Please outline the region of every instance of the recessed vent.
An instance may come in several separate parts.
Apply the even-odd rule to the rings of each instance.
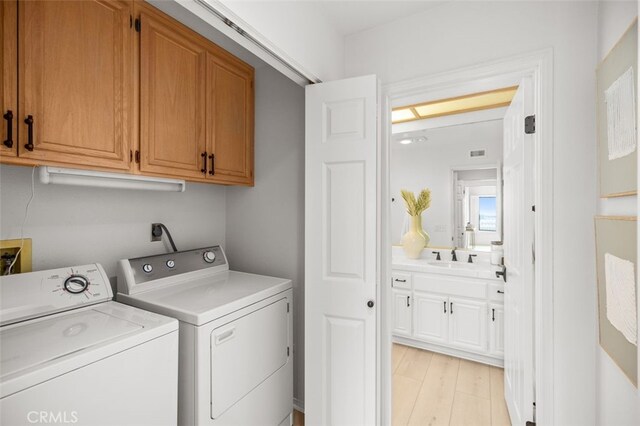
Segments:
[[[470,157],[473,158],[479,157],[483,157],[486,155],[485,150],[474,150],[470,151]]]

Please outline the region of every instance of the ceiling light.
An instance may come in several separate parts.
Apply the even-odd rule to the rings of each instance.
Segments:
[[[80,186],[113,188],[184,192],[186,185],[185,180],[151,177],[127,174],[63,168],[44,166],[39,167],[39,180],[44,184],[60,184]]]

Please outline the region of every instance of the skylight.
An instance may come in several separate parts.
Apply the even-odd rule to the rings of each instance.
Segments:
[[[516,92],[517,86],[495,90],[434,101],[394,108],[392,111],[392,123],[399,123],[456,114],[508,106]]]

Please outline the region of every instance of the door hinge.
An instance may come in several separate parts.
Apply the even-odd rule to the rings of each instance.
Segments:
[[[287,347],[287,356],[290,356],[290,347]]]
[[[135,31],[137,32],[141,32],[141,23],[140,19],[135,19],[134,26],[135,24]]]
[[[535,115],[532,115],[525,117],[525,133],[528,134],[534,134],[536,130],[536,122]]]
[[[140,163],[140,151],[136,150],[135,153],[135,161],[136,163]]]

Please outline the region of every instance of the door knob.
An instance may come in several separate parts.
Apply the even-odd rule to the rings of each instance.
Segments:
[[[367,306],[370,308],[372,308],[374,305],[374,301],[370,300],[367,302]]]

